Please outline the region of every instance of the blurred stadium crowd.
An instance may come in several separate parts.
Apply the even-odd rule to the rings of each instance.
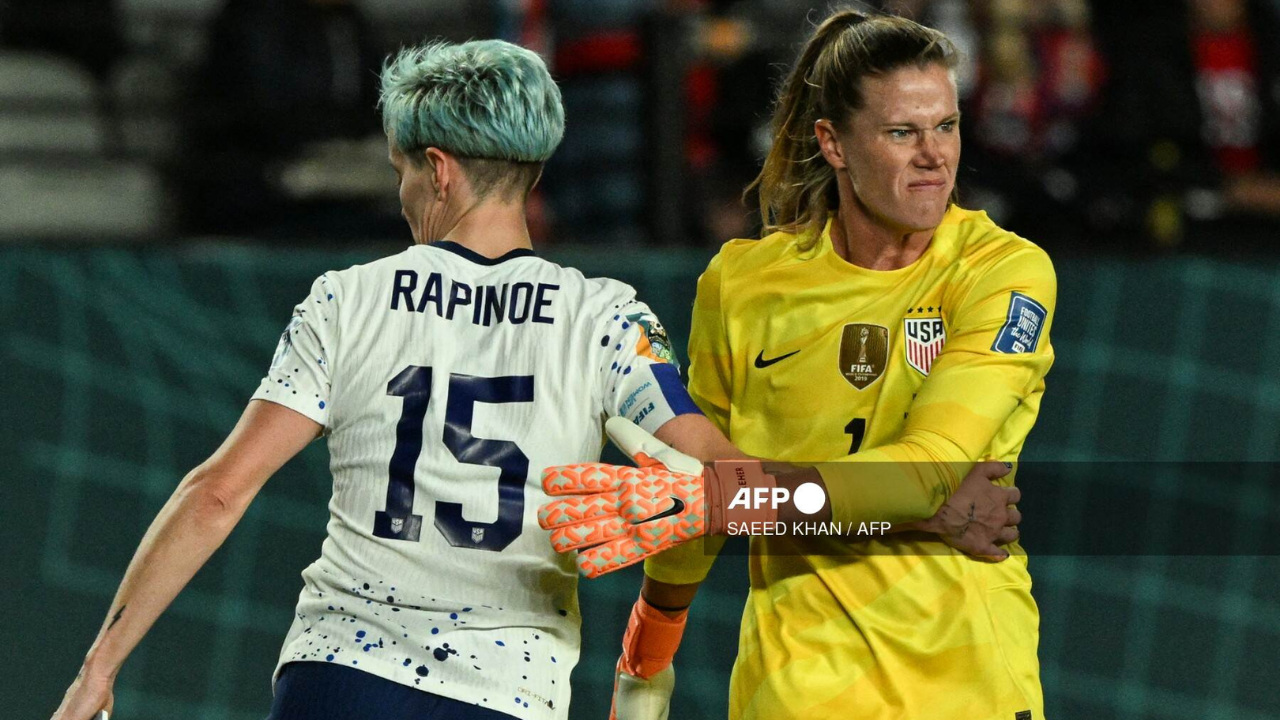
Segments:
[[[378,69],[387,52],[423,38],[503,37],[544,53],[563,89],[569,130],[530,209],[535,241],[710,246],[758,230],[757,212],[740,198],[766,149],[773,88],[803,35],[827,6],[796,0],[114,0],[0,0],[0,223],[0,239],[161,240],[219,235],[298,241],[405,238],[376,111]],[[985,209],[1000,223],[1056,251],[1093,248],[1206,250],[1222,253],[1271,251],[1280,207],[1280,0],[885,0],[855,4],[913,17],[948,33],[966,55],[960,76],[965,144],[960,182],[964,204]]]

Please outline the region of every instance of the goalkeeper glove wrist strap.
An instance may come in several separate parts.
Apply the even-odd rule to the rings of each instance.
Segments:
[[[686,624],[688,609],[682,610],[673,618],[654,608],[641,597],[634,603],[623,640],[623,647],[617,670],[646,680],[670,666],[677,650]]]
[[[741,532],[743,524],[776,522],[778,513],[775,500],[776,477],[764,472],[760,460],[719,460],[706,467],[703,477],[705,490],[707,522],[706,535],[753,534],[749,532]],[[729,532],[738,528],[739,532]]]

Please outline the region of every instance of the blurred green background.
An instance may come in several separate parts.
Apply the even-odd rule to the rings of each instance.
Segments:
[[[33,719],[50,715],[97,629],[137,541],[178,480],[213,450],[233,425],[270,361],[279,332],[316,275],[399,250],[386,246],[343,251],[194,243],[175,249],[0,248],[0,428],[6,582],[0,600],[11,637],[3,716]],[[1058,357],[1024,461],[1183,460],[1270,462],[1280,455],[1280,282],[1253,264],[1191,258],[1075,258],[1057,258],[1060,292],[1053,334]],[[1023,530],[1042,615],[1041,653],[1047,716],[1055,720],[1168,718],[1249,720],[1280,717],[1280,557],[1248,555],[1248,518],[1277,513],[1276,487],[1244,499],[1225,492],[1215,502],[1228,519],[1203,556],[1037,557],[1036,519],[1029,516]],[[117,717],[130,720],[183,717],[234,720],[264,717],[269,706],[269,678],[299,590],[299,572],[319,553],[330,486],[325,446],[317,442],[273,478],[226,544],[134,653],[117,683]],[[746,581],[742,556],[720,560],[698,603],[677,663],[675,718],[722,718]],[[710,251],[555,248],[549,258],[634,284],[683,349],[696,279]],[[574,677],[573,718],[605,718],[617,645],[640,579],[634,570],[581,585],[585,649]],[[1176,489],[1159,501],[1129,508],[1132,524],[1174,534],[1181,498]],[[1028,496],[1036,493],[1036,476],[1024,473],[1019,480]],[[1108,532],[1083,520],[1082,532]]]

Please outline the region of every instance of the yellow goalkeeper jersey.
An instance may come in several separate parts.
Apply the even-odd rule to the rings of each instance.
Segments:
[[[829,223],[815,244],[786,233],[726,243],[699,281],[690,341],[690,393],[698,404],[741,450],[757,456],[802,463],[842,461],[821,466],[836,522],[907,521],[931,517],[974,462],[985,457],[1014,461],[1037,415],[1053,353],[1048,336],[1056,298],[1056,279],[1048,256],[1034,244],[996,226],[985,214],[952,206],[920,259],[899,271],[875,271],[851,265],[832,250]],[[730,690],[730,718],[1021,720],[1043,717],[1037,653],[1038,621],[1025,554],[1015,543],[1009,560],[993,565],[963,556],[928,534],[900,533],[863,541],[842,537],[754,537],[749,565],[751,583]],[[678,584],[702,580],[714,553],[693,543],[649,560],[645,571],[655,579]]]

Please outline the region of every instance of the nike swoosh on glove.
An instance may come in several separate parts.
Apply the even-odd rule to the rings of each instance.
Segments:
[[[579,551],[577,562],[581,574],[591,578],[626,567],[664,550],[706,534],[725,534],[729,523],[776,521],[776,510],[767,502],[763,508],[726,508],[739,488],[773,488],[776,484],[773,476],[765,474],[757,460],[719,461],[705,468],[699,461],[668,446],[628,420],[617,416],[606,421],[605,430],[611,440],[637,463],[638,467],[618,466],[598,462],[546,467],[543,473],[543,488],[548,495],[559,498],[541,506],[538,517],[541,528],[551,530],[552,545],[560,553]]]

